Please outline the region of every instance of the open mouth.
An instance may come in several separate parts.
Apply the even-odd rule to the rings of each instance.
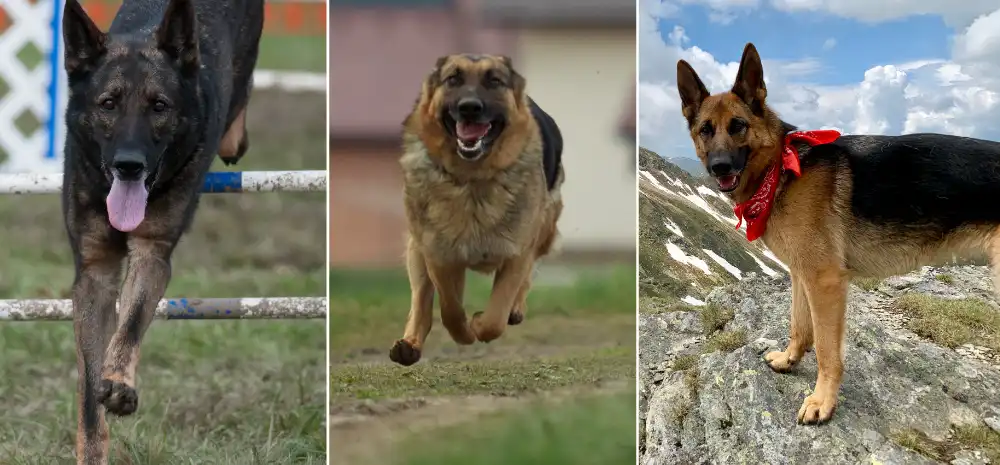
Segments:
[[[148,192],[145,182],[147,176],[144,172],[134,179],[125,179],[116,172],[112,172],[112,185],[106,201],[109,222],[114,228],[122,232],[129,232],[135,230],[144,219],[148,196]]]
[[[444,125],[456,139],[457,153],[463,160],[474,161],[479,159],[488,153],[491,144],[503,129],[503,119],[496,119],[489,121],[477,121],[457,120],[449,114],[444,114]]]
[[[739,183],[740,178],[740,174],[739,173],[733,174],[721,176],[715,178],[719,186],[719,190],[722,192],[731,192],[736,189]]]
[[[455,130],[457,137],[457,141],[459,154],[466,158],[475,158],[482,154],[485,143],[484,140],[492,127],[492,123],[477,123],[460,121],[456,123]]]

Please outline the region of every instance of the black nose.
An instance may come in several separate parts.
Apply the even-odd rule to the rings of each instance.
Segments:
[[[481,100],[474,98],[466,98],[459,101],[458,106],[458,110],[461,116],[466,117],[477,117],[482,113],[484,104]]]
[[[733,169],[732,163],[728,161],[722,161],[714,163],[710,166],[710,171],[717,176],[722,176],[727,175],[732,173]]]
[[[111,165],[122,179],[131,180],[139,177],[146,168],[146,162],[141,153],[130,151],[116,154]]]

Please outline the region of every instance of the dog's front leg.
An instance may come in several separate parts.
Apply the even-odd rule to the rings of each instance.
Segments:
[[[171,275],[170,257],[175,241],[132,236],[128,240],[128,268],[122,291],[118,327],[107,349],[100,388],[101,400],[109,412],[122,416],[131,414],[137,409],[138,401],[135,378],[139,356],[141,340],[153,317],[157,304],[163,296]]]
[[[118,295],[121,265],[124,250],[112,243],[107,230],[83,232],[82,237],[72,234],[71,239],[77,268],[72,291],[74,329],[76,342],[78,378],[77,383],[78,424],[76,442],[76,459],[78,465],[105,465],[108,459],[109,435],[104,409],[100,404],[98,388],[105,350],[115,328],[116,316],[115,305]]]
[[[470,325],[478,340],[484,342],[489,342],[501,336],[505,330],[512,310],[520,291],[529,277],[534,258],[531,253],[526,253],[505,262],[496,273],[490,299],[484,312],[478,312],[473,315]]]
[[[778,372],[786,372],[792,369],[802,358],[805,353],[813,344],[813,326],[809,304],[802,278],[798,277],[793,272],[791,277],[792,285],[792,296],[790,328],[790,341],[785,351],[774,351],[766,354],[765,360],[772,369]]]
[[[409,238],[406,256],[407,268],[411,291],[411,305],[406,324],[403,337],[395,342],[390,351],[390,360],[405,366],[409,366],[419,361],[424,342],[431,329],[433,318],[433,309],[434,287],[429,275],[423,254],[414,240]]]
[[[798,422],[806,424],[817,424],[826,422],[831,418],[837,404],[837,398],[842,379],[844,358],[843,341],[845,330],[846,302],[849,279],[846,273],[835,264],[815,270],[810,273],[803,273],[805,292],[808,299],[811,315],[818,367],[818,376],[813,393],[807,396],[798,412]]]

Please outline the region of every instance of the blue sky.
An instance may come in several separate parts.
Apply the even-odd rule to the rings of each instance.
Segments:
[[[762,53],[766,50],[768,59],[797,60],[812,58],[822,60],[822,72],[816,74],[814,83],[834,85],[855,82],[862,78],[865,70],[877,65],[931,59],[947,59],[950,49],[950,37],[955,31],[946,26],[941,16],[917,15],[880,23],[871,23],[819,13],[790,13],[776,10],[766,6],[747,15],[736,16],[729,25],[710,21],[711,9],[698,5],[683,7],[678,18],[660,20],[667,25],[663,34],[665,38],[673,24],[681,23],[693,43],[710,52],[720,61],[738,61],[744,44],[748,41],[753,42]],[[832,48],[825,50],[824,45],[831,39],[835,41]]]
[[[639,116],[640,144],[664,156],[694,156],[676,89],[676,63],[680,58],[689,62],[712,92],[725,91],[732,85],[744,45],[752,41],[762,56],[768,91],[767,103],[785,120],[804,129],[834,128],[846,133],[892,135],[917,132],[934,132],[1000,140],[1000,61],[1000,0],[639,0]]]

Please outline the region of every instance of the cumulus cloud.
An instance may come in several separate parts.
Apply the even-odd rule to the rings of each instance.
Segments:
[[[851,133],[894,134],[921,132],[938,132],[1000,140],[1000,75],[1000,12],[995,1],[965,0],[961,1],[911,0],[901,9],[898,0],[768,0],[772,6],[788,10],[815,10],[866,21],[878,21],[910,14],[940,14],[957,27],[951,58],[885,64],[869,69],[858,84],[828,87],[811,83],[809,78],[822,71],[823,62],[812,59],[793,61],[764,61],[769,104],[777,110],[784,120],[804,128],[831,128]],[[640,69],[638,93],[639,107],[640,144],[665,155],[693,155],[676,88],[676,63],[678,59],[688,60],[712,93],[731,88],[738,66],[737,62],[720,62],[710,53],[693,44],[680,26],[671,25],[665,41],[661,37],[660,25],[673,24],[670,20],[678,5],[654,0],[641,0],[639,24]],[[679,0],[679,3],[702,3],[721,12],[760,7],[759,2],[748,0]]]

